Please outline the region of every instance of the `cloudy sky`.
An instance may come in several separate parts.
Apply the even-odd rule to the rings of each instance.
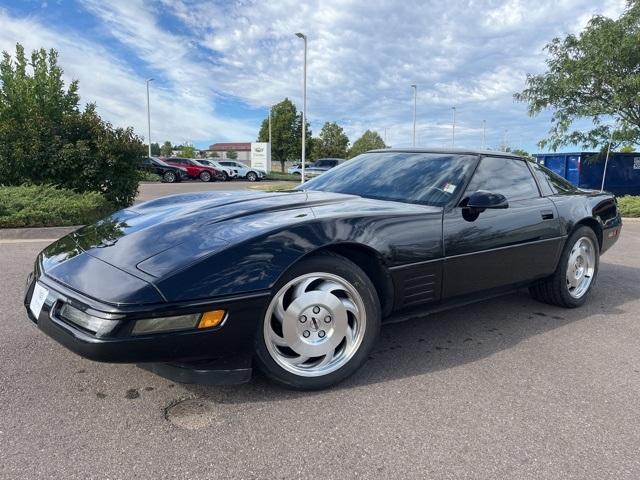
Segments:
[[[152,141],[192,142],[200,148],[219,141],[254,141],[261,121],[266,115],[269,105],[289,96],[300,108],[302,101],[302,41],[293,35],[300,30],[309,36],[308,118],[316,134],[325,121],[338,121],[353,140],[368,128],[378,130],[392,146],[410,146],[413,102],[410,84],[418,84],[417,144],[448,147],[452,140],[452,106],[456,107],[456,146],[481,147],[483,123],[486,119],[486,144],[495,148],[506,138],[509,145],[536,151],[535,144],[549,128],[548,115],[529,119],[524,105],[513,103],[512,94],[523,87],[526,74],[540,72],[544,66],[543,46],[553,37],[580,30],[594,12],[617,17],[624,9],[625,0],[400,0],[324,0],[311,3],[299,0],[229,1],[164,0],[0,0],[0,50],[13,51],[16,41],[28,48],[56,48],[67,79],[79,79],[82,102],[95,101],[102,116],[118,126],[132,125],[139,134],[146,137],[145,78],[153,77],[151,96]]]

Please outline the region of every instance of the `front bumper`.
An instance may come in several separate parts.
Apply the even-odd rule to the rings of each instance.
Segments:
[[[205,360],[211,362],[228,358],[240,358],[244,362],[252,356],[254,334],[268,302],[268,292],[186,303],[173,303],[118,307],[96,301],[64,286],[46,276],[37,272],[30,275],[25,293],[24,302],[28,317],[46,334],[76,354],[95,361],[121,363],[174,362],[192,362]],[[227,318],[220,326],[209,329],[197,329],[132,336],[131,330],[136,319],[202,312],[215,309],[227,310]],[[80,309],[89,309],[122,316],[109,336],[99,337],[61,318],[58,313],[64,302]],[[35,284],[35,279],[50,291],[38,317],[34,317],[29,307]]]

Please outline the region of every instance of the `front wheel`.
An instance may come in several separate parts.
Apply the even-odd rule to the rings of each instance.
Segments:
[[[174,183],[176,182],[178,177],[177,176],[173,171],[167,171],[163,174],[163,178],[164,182],[169,183]]]
[[[332,254],[324,254],[305,259],[293,267],[277,285],[256,336],[256,360],[259,367],[268,377],[276,382],[291,388],[306,390],[326,388],[343,380],[355,372],[366,360],[376,341],[380,328],[381,316],[379,300],[374,286],[366,274],[355,264],[346,258]]]
[[[580,306],[584,303],[596,280],[599,267],[599,245],[598,240],[593,230],[585,225],[575,231],[568,239],[559,261],[556,271],[552,276],[530,287],[530,292],[534,298],[545,303],[553,304],[567,308],[574,308]]]
[[[210,182],[212,178],[211,173],[208,172],[208,171],[204,171],[200,173],[199,177],[201,181],[206,182]]]

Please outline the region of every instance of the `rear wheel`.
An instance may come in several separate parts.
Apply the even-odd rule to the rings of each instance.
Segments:
[[[204,171],[200,173],[199,177],[201,181],[206,182],[210,182],[212,178],[211,173],[207,171]]]
[[[534,298],[543,302],[569,308],[574,308],[580,306],[584,303],[596,280],[599,267],[599,243],[593,230],[586,226],[581,226],[569,238],[565,246],[555,273],[550,277],[530,287],[530,292]]]
[[[372,282],[359,267],[344,257],[331,254],[323,254],[306,259],[294,266],[277,285],[256,337],[256,358],[258,366],[272,380],[289,387],[308,390],[326,388],[339,382],[354,373],[365,361],[377,338],[380,327],[381,316],[378,296]]]
[[[229,181],[229,176],[226,171],[222,171],[221,176],[221,180],[227,182],[225,181]]]
[[[254,172],[248,172],[246,176],[247,180],[253,182],[257,181],[258,177],[256,173]]]
[[[164,182],[169,183],[175,183],[177,180],[177,175],[172,171],[167,171],[163,174],[163,178]]]

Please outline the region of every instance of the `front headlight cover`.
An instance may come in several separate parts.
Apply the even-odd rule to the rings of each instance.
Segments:
[[[122,317],[120,315],[104,314],[102,317],[94,314],[96,312],[89,309],[84,311],[74,307],[65,302],[58,311],[58,316],[62,319],[78,326],[93,333],[99,337],[105,336],[109,334],[117,324],[117,320]]]
[[[132,331],[132,335],[141,335],[165,332],[170,332],[184,330],[195,329],[199,321],[202,314],[199,313],[185,315],[161,317],[137,320]]]

